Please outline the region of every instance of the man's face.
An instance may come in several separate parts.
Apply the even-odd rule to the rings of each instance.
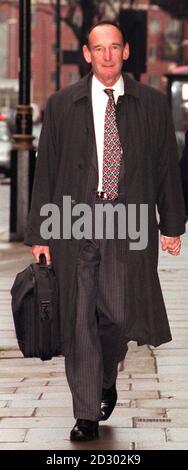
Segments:
[[[89,36],[89,47],[85,45],[83,47],[83,53],[86,61],[92,64],[92,68],[95,75],[103,84],[107,86],[111,86],[117,81],[120,76],[122,67],[123,60],[127,60],[129,56],[129,48],[128,43],[123,44],[123,39],[121,33],[115,26],[111,25],[99,25],[94,28],[91,32]]]

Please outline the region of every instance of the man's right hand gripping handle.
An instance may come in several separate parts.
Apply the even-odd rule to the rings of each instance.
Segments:
[[[47,264],[49,264],[51,263],[51,259],[49,246],[32,245],[31,250],[32,254],[37,262],[39,262],[39,258],[40,254],[44,254],[45,255]]]

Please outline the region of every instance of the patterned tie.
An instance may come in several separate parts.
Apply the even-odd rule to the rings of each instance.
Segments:
[[[104,133],[104,141],[103,164],[103,191],[107,194],[110,199],[115,199],[118,195],[118,187],[120,170],[121,158],[122,151],[116,119],[116,111],[114,97],[113,93],[113,89],[105,89],[104,91],[108,96],[108,100],[105,114]]]

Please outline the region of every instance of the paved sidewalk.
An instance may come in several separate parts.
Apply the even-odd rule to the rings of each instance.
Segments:
[[[52,449],[56,450],[85,449],[122,449],[188,449],[188,319],[187,315],[188,301],[188,290],[187,286],[188,272],[188,235],[184,235],[183,241],[182,257],[173,258],[165,253],[161,253],[160,268],[160,276],[174,340],[157,348],[144,346],[138,348],[134,342],[130,343],[124,370],[119,372],[118,381],[118,402],[113,414],[108,421],[100,426],[101,439],[87,444],[74,444],[69,441],[69,433],[74,423],[72,412],[71,397],[65,377],[63,358],[55,358],[44,363],[37,359],[24,359],[18,349],[15,337],[10,305],[10,295],[9,291],[16,273],[27,265],[31,259],[28,248],[19,243],[9,244],[2,241],[0,245],[0,354],[1,361],[0,372],[0,449]]]

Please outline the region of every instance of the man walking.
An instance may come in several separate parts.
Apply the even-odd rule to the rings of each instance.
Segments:
[[[127,74],[121,73],[123,61],[129,58],[129,46],[118,25],[107,21],[95,25],[89,33],[83,52],[86,61],[92,65],[92,72],[77,83],[54,94],[48,102],[40,141],[31,208],[25,241],[32,246],[32,252],[37,262],[41,253],[45,253],[47,262],[52,262],[59,283],[61,324],[62,352],[65,357],[66,374],[73,398],[73,406],[76,423],[70,434],[71,441],[87,441],[98,437],[99,421],[108,419],[115,406],[117,398],[116,383],[118,364],[126,355],[128,341],[135,340],[139,345],[150,344],[155,346],[171,340],[171,336],[157,272],[158,250],[158,229],[160,229],[162,249],[173,255],[178,255],[180,251],[180,236],[185,231],[184,210],[178,166],[175,136],[165,96],[159,92],[132,80]],[[139,210],[141,204],[148,207],[148,222],[146,227],[148,242],[144,249],[130,249],[128,233],[125,238],[98,238],[94,235],[89,239],[78,239],[72,236],[44,239],[40,230],[42,221],[41,208],[47,203],[54,203],[63,211],[62,196],[71,196],[73,209],[79,203],[87,203],[94,210],[95,206],[111,204],[115,209],[118,202],[127,208],[135,206]],[[156,206],[159,214],[159,226],[156,217]],[[115,221],[115,233],[118,226]]]

